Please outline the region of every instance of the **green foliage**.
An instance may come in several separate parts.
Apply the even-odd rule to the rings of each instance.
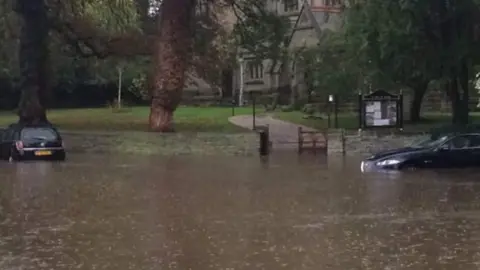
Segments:
[[[49,45],[50,57],[49,65],[50,83],[51,87],[62,85],[62,91],[71,92],[76,85],[81,84],[96,84],[98,85],[118,82],[118,67],[123,66],[123,79],[124,85],[129,85],[134,79],[142,76],[146,73],[149,66],[150,58],[140,57],[131,58],[127,61],[115,56],[106,59],[86,58],[79,55],[66,44],[61,37],[51,32]],[[5,5],[0,5],[0,36],[3,40],[0,44],[0,80],[5,80],[11,83],[17,80],[19,75],[18,64],[18,19],[12,11]],[[113,24],[113,20],[109,22]]]
[[[131,83],[128,87],[127,89],[136,96],[142,99],[143,100],[149,100],[150,98],[150,94],[148,90],[148,79],[145,73],[143,73],[132,79]]]
[[[373,0],[365,3],[357,4],[347,11],[347,18],[345,26],[346,36],[352,51],[357,50],[357,58],[362,66],[366,67],[367,72],[366,77],[373,81],[392,81],[404,86],[411,86],[412,81],[429,80],[438,67],[436,61],[432,61],[434,51],[428,41],[426,34],[422,29],[420,11],[416,9],[420,6],[408,0],[402,1],[389,1]]]
[[[342,95],[351,95],[352,91],[358,90],[358,80],[360,72],[359,66],[348,47],[343,32],[325,32],[317,47],[307,48],[300,52],[298,60],[305,69],[307,75],[305,79],[309,89],[314,89],[315,92]]]
[[[17,34],[18,28],[18,21],[15,15],[12,11],[12,6],[13,2],[10,0],[5,0],[0,6],[0,40],[1,38],[0,47],[0,78],[11,78],[15,76],[18,72],[17,46],[18,46]]]
[[[237,5],[238,13],[238,20],[234,28],[233,33],[235,37],[237,47],[241,48],[259,61],[266,59],[280,60],[286,53],[285,46],[287,34],[290,32],[290,22],[288,18],[280,16],[272,12],[266,10],[264,5],[249,5],[250,1],[245,1],[242,6]]]
[[[71,12],[77,16],[81,16],[88,19],[93,22],[93,24],[110,33],[127,33],[133,30],[138,30],[140,27],[140,16],[137,7],[137,0],[78,0],[74,1],[70,1],[69,6],[68,4],[69,10],[66,12]]]
[[[473,60],[476,53],[475,43],[472,30],[476,22],[474,14],[478,14],[478,7],[470,0],[455,1],[455,2],[431,0],[419,1],[413,0],[393,1],[372,0],[354,4],[347,11],[347,17],[345,29],[348,42],[357,52],[357,56],[364,67],[371,63],[373,68],[368,68],[369,72],[386,78],[401,85],[410,87],[418,81],[427,81],[444,76],[452,68],[458,68],[461,59],[467,57]],[[443,5],[453,5],[447,8]]]

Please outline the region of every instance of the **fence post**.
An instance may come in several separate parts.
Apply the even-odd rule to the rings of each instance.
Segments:
[[[344,155],[345,157],[346,153],[346,145],[345,130],[343,129],[341,129],[341,139],[342,155]]]
[[[403,92],[401,92],[399,96],[399,100],[397,104],[397,121],[398,121],[397,125],[401,131],[404,127],[404,113],[403,108],[404,104],[404,99]]]
[[[298,151],[299,155],[301,152],[302,154],[303,144],[302,127],[298,127]]]
[[[363,117],[364,119],[363,112],[363,96],[361,92],[359,92],[358,95],[358,109],[357,114],[358,112],[358,117],[359,131],[363,129]]]
[[[252,101],[253,108],[252,109],[252,116],[253,114],[252,121],[252,130],[255,130],[256,128],[256,96],[252,93],[254,92],[250,92]]]
[[[270,149],[269,131],[269,127],[267,126],[257,129],[260,139],[260,143],[259,152],[260,156],[265,156],[269,155]]]
[[[338,129],[338,112],[339,114],[338,109],[338,96],[336,93],[334,96],[334,125],[335,129]]]
[[[312,147],[313,149],[315,155],[317,151],[317,138],[315,133],[311,133],[312,145]]]

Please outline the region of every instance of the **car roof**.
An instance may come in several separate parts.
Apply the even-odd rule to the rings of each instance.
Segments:
[[[453,133],[452,136],[458,136],[473,135],[480,136],[480,133],[470,132],[466,133]]]
[[[25,124],[13,123],[8,126],[8,129],[12,129],[19,130],[26,128],[49,128],[54,130],[57,131],[57,130],[53,125],[49,124]]]
[[[440,134],[436,137],[434,138],[439,139],[445,137],[451,138],[459,136],[466,136],[471,135],[476,136],[480,136],[480,133],[470,132],[452,132],[450,133]]]

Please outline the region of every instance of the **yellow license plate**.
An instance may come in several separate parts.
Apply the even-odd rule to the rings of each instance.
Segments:
[[[52,154],[52,152],[50,151],[35,151],[35,155],[38,156],[47,156]]]

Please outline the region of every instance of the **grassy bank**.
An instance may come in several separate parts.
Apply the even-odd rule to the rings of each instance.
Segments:
[[[116,131],[148,131],[148,125],[149,107],[132,107],[119,111],[108,108],[78,109],[64,109],[50,110],[48,113],[49,120],[61,129],[68,130]],[[229,123],[228,120],[232,113],[231,108],[225,107],[181,107],[176,110],[174,118],[176,130],[180,132],[220,132],[233,133],[245,131],[245,130]],[[18,120],[16,115],[11,112],[2,112],[0,115],[0,126],[5,126]],[[251,114],[251,108],[235,108],[235,115],[247,114]]]

